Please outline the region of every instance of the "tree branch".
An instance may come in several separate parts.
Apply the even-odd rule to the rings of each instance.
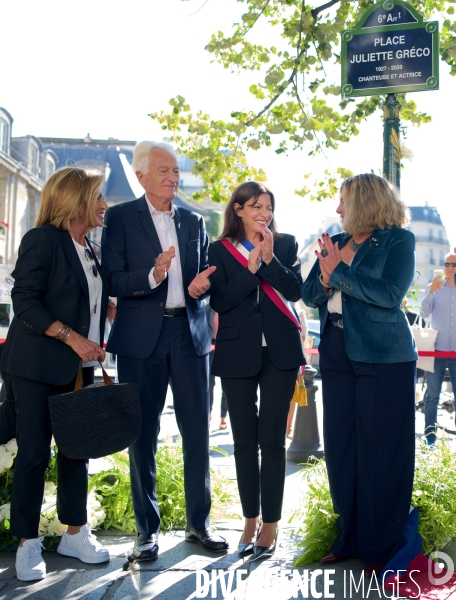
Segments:
[[[323,5],[319,7],[314,8],[311,12],[312,17],[316,20],[317,16],[322,12],[327,9],[340,2],[340,0],[330,0],[330,1]]]
[[[307,50],[304,47],[298,54],[296,58],[295,66],[290,76],[282,90],[276,94],[264,108],[251,119],[244,124],[246,127],[250,126],[258,120],[278,99],[284,92],[293,81],[297,73],[297,67],[301,58]],[[317,17],[322,11],[340,2],[340,0],[331,0],[323,5],[312,10],[311,14],[315,21]],[[301,22],[302,25],[302,19]]]
[[[261,16],[269,4],[270,2],[270,0],[266,0],[266,1],[261,10],[256,17],[254,21],[247,29],[242,35],[244,36],[250,31]]]

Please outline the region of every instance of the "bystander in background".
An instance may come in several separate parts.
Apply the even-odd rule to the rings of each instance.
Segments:
[[[435,346],[435,351],[450,352],[456,352],[456,288],[455,284],[456,262],[456,248],[452,253],[446,254],[444,266],[444,277],[436,275],[427,289],[427,293],[422,303],[421,316],[431,318],[431,327],[438,331]],[[456,390],[456,358],[435,358],[434,365],[434,372],[426,371],[427,392],[424,410],[425,414],[425,436],[429,445],[434,445],[436,438],[437,412],[442,385],[445,377],[446,369],[448,369],[453,389]]]

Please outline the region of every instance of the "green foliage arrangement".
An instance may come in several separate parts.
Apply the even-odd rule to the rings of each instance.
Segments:
[[[127,452],[121,452],[105,458],[111,462],[111,467],[91,476],[89,480],[89,497],[88,502],[89,522],[94,526],[126,532],[135,532],[136,528],[130,486],[129,461]],[[164,443],[159,445],[157,453],[157,495],[161,517],[161,531],[167,531],[184,527],[186,523],[183,458],[181,444]],[[57,449],[54,445],[51,449],[51,458],[46,474],[45,492],[40,523],[40,534],[45,536],[43,544],[47,550],[55,550],[65,527],[61,524],[56,515]],[[10,535],[10,501],[14,467],[13,461],[17,447],[14,440],[7,445],[0,447],[0,550],[14,547],[19,540]],[[212,516],[214,520],[222,516],[226,517],[237,516],[229,512],[229,507],[234,501],[235,491],[231,482],[219,470],[211,469],[212,501]],[[16,449],[11,456],[7,456],[9,444]],[[215,448],[211,450],[226,454],[223,450]],[[2,471],[2,455],[5,466]]]
[[[49,463],[45,476],[46,483],[43,502],[42,512],[40,520],[40,534],[46,536],[43,541],[43,545],[46,550],[55,550],[60,540],[58,533],[60,523],[56,517],[55,494],[55,486],[57,479],[57,449],[54,445],[51,449],[51,455]],[[14,473],[14,463],[12,459],[9,466],[0,473],[0,551],[14,547],[19,543],[19,539],[10,534],[10,508],[12,485]],[[16,441],[13,439],[5,445],[0,445],[0,455],[4,456],[9,449],[14,459],[17,451]]]
[[[422,441],[417,456],[412,503],[420,512],[420,518],[419,531],[423,539],[423,553],[428,555],[434,551],[445,549],[456,536],[456,457],[452,452],[447,438],[443,437],[432,450]]]
[[[336,519],[338,515],[334,513],[325,463],[323,459],[315,462],[309,462],[303,470],[302,474],[306,481],[306,491],[304,504],[291,516],[290,521],[296,521],[302,523],[294,530],[297,537],[304,537],[298,545],[302,550],[301,555],[294,561],[294,566],[302,566],[320,560],[332,546],[337,537]]]
[[[125,532],[132,532],[136,531],[135,521],[131,496],[128,455],[124,452],[120,452],[105,458],[111,462],[112,466],[110,469],[102,471],[94,475],[89,478],[89,490],[94,492],[105,512],[105,519],[101,525],[102,529],[112,529]]]
[[[98,473],[89,479],[89,490],[94,490],[106,514],[105,520],[101,526],[105,529],[111,529],[127,532],[135,532],[136,528],[130,488],[129,463],[127,452],[121,452],[106,458],[112,462],[112,468]],[[183,457],[181,444],[164,443],[159,445],[156,458],[157,466],[157,497],[159,505],[162,531],[168,531],[185,527],[186,523],[186,507],[185,502]],[[230,483],[219,471],[211,469],[212,507],[212,516],[214,520],[221,516],[234,516],[227,509],[234,501],[234,492]],[[222,449],[212,448],[213,451],[226,454]]]
[[[215,202],[226,201],[235,186],[249,179],[265,181],[264,171],[250,167],[247,162],[247,151],[270,146],[278,154],[305,147],[309,155],[336,148],[358,134],[360,124],[374,114],[379,119],[384,98],[378,95],[361,98],[342,98],[340,84],[340,33],[352,27],[377,0],[239,0],[243,12],[238,23],[227,26],[228,32],[214,32],[205,48],[216,62],[232,73],[250,72],[252,82],[249,89],[253,101],[251,110],[235,104],[239,95],[235,94],[230,118],[225,119],[207,114],[202,110],[194,111],[181,94],[171,99],[169,111],[159,111],[149,115],[158,123],[181,152],[196,161],[192,171],[206,182],[207,189],[193,195],[194,199],[210,198]],[[440,57],[448,66],[452,75],[456,75],[456,23],[454,19],[454,0],[408,0],[428,20],[439,18],[440,22]],[[343,179],[352,174],[341,166],[336,173],[326,171],[322,180],[311,186],[311,175],[303,173],[305,182],[297,194],[319,200],[336,195],[339,177]],[[430,121],[430,116],[418,110],[415,102],[399,94],[402,119],[416,125]],[[225,90],[232,89],[236,78],[227,76]]]
[[[423,540],[423,553],[427,555],[436,550],[444,550],[456,536],[456,457],[452,452],[448,441],[444,436],[432,449],[423,442],[418,442],[412,504],[420,511],[419,532]],[[294,533],[303,540],[297,545],[302,548],[302,554],[294,561],[294,566],[302,566],[317,561],[329,551],[337,537],[336,519],[338,515],[334,513],[326,470],[325,462],[321,460],[314,463],[309,463],[302,472],[306,480],[307,487],[304,505],[293,514],[290,521],[301,522]]]

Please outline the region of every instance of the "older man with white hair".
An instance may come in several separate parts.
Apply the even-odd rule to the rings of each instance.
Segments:
[[[141,141],[135,149],[132,167],[145,192],[138,200],[111,207],[107,213],[102,243],[103,265],[109,285],[109,293],[118,298],[116,318],[108,341],[107,350],[117,355],[120,382],[137,382],[140,389],[143,423],[140,438],[129,448],[132,494],[138,534],[132,556],[138,560],[152,560],[158,557],[157,537],[160,525],[159,509],[156,494],[156,452],[160,421],[169,381],[172,387],[176,417],[183,444],[187,521],[185,540],[198,543],[210,551],[219,552],[229,548],[225,539],[215,534],[209,524],[210,498],[208,429],[209,421],[208,354],[212,346],[203,299],[210,287],[209,276],[215,268],[208,268],[207,258],[208,240],[202,216],[173,205],[179,183],[179,168],[175,151],[167,144]]]

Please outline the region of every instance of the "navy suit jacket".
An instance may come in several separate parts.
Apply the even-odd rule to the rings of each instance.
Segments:
[[[9,330],[2,358],[2,367],[9,374],[54,385],[66,385],[76,376],[80,362],[79,356],[67,345],[51,337],[44,335],[44,331],[53,323],[59,320],[81,335],[87,337],[90,325],[91,311],[87,281],[79,256],[68,231],[58,229],[52,225],[48,224],[32,229],[25,234],[21,242],[18,258],[12,276],[15,280],[12,292],[12,302],[15,315]],[[99,344],[103,345],[104,331],[108,300],[107,287],[103,280],[102,299],[100,309],[100,335]],[[100,266],[95,257],[99,271]]]
[[[161,330],[168,291],[168,277],[152,291],[148,277],[157,256],[168,248],[161,247],[145,196],[141,198],[112,207],[107,210],[102,238],[102,263],[111,296],[117,297],[117,314],[108,340],[107,351],[131,358],[145,359],[153,352]],[[176,226],[183,280],[183,287],[190,329],[196,352],[200,357],[210,352],[211,341],[203,300],[194,300],[188,293],[188,286],[197,275],[208,267],[208,241],[203,218],[188,210],[175,207],[174,221]]]
[[[416,348],[408,322],[404,313],[401,309],[403,299],[413,280],[415,268],[415,238],[412,232],[396,227],[388,230],[375,230],[354,256],[351,267],[341,261],[334,270],[330,278],[331,290],[328,295],[319,280],[321,271],[317,260],[302,287],[302,299],[308,307],[319,307],[322,334],[328,317],[327,303],[329,298],[337,289],[342,292],[343,319],[345,342],[348,354],[351,360],[369,363],[392,363],[413,361],[417,359]],[[338,241],[341,249],[352,236],[342,233],[331,237],[334,243]]]

